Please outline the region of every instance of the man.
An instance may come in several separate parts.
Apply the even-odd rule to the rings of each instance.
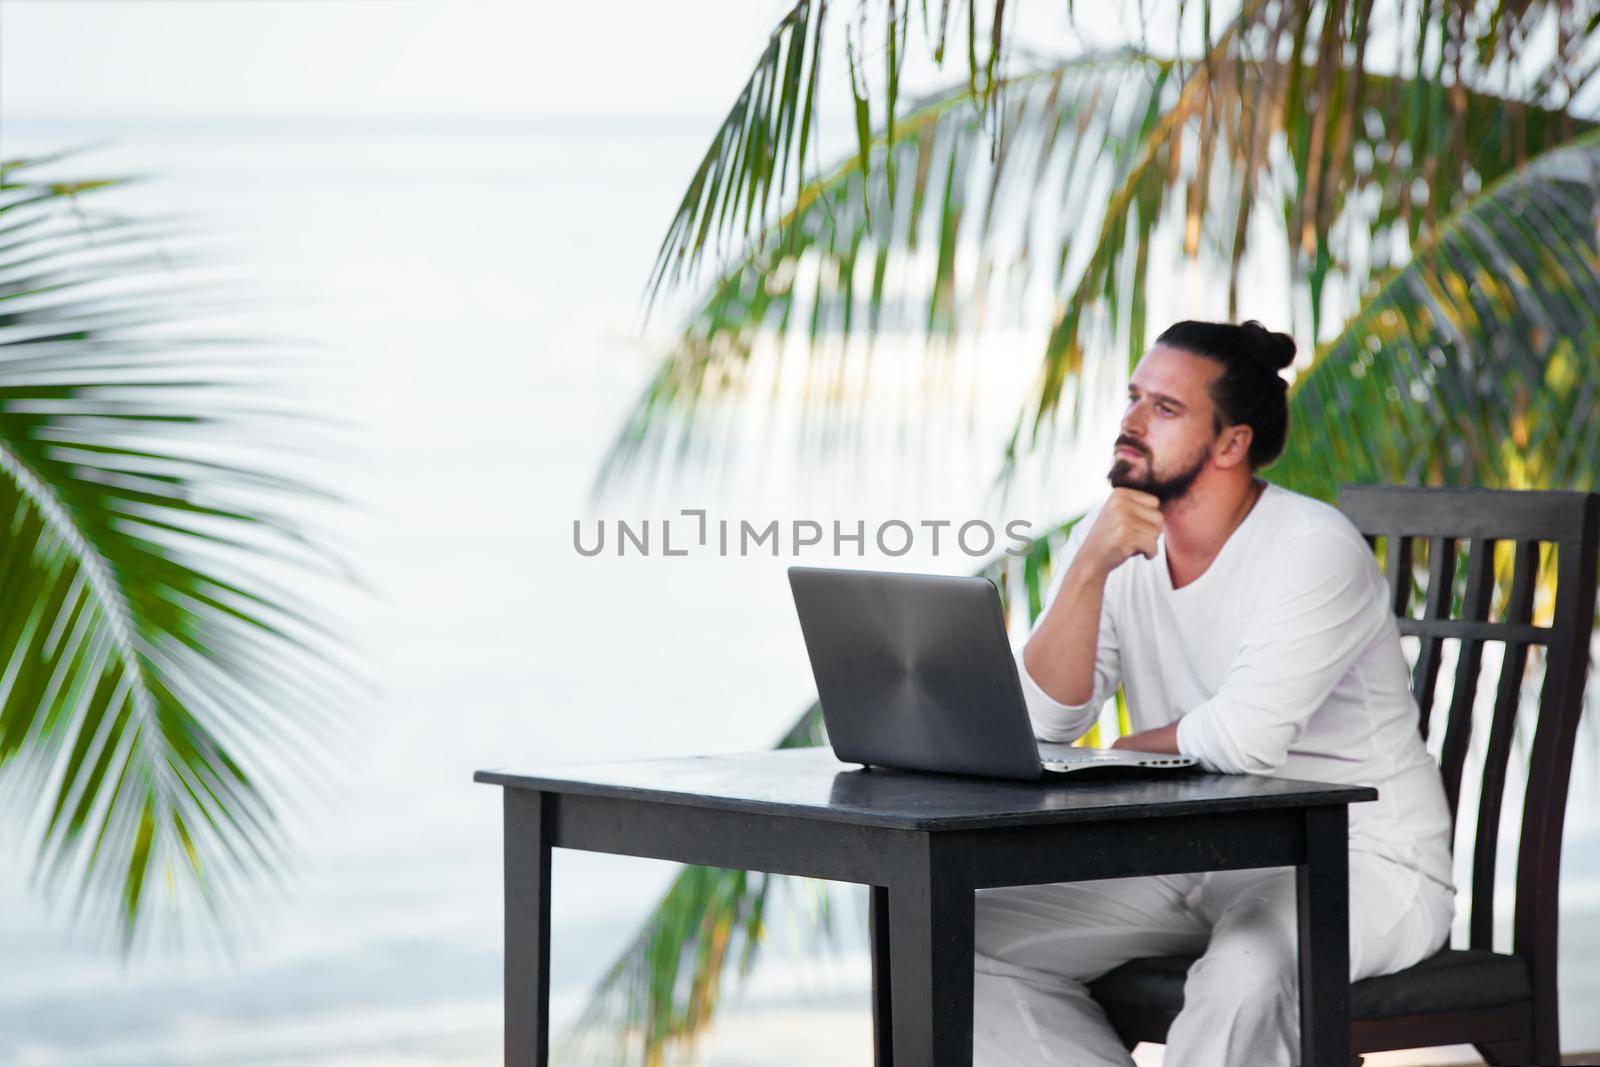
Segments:
[[[1431,955],[1447,942],[1453,907],[1448,814],[1437,767],[1422,745],[1398,634],[1373,553],[1338,510],[1267,483],[1256,475],[1280,454],[1288,426],[1284,370],[1294,358],[1294,341],[1260,326],[1181,322],[1166,331],[1135,368],[1115,450],[1111,497],[1077,526],[1067,544],[1054,590],[1018,660],[1034,731],[1044,740],[1073,741],[1093,725],[1105,700],[1123,685],[1134,730],[1117,747],[1194,756],[1208,770],[1376,786],[1382,799],[1350,809],[1351,978],[1394,972]],[[1298,1051],[1297,954],[1294,870],[1279,868],[986,890],[977,899],[975,1063],[987,1065],[1132,1063],[1084,984],[1132,958],[1174,954],[1201,955],[1187,977],[1184,1009],[1168,1033],[1168,1066],[1262,1067],[1295,1063]]]

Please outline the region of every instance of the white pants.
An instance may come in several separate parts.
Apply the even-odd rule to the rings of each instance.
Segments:
[[[1299,1055],[1298,953],[1295,877],[1292,867],[1188,875],[1145,877],[983,890],[976,895],[975,1064],[979,1067],[1033,1067],[1037,1065],[1130,1065],[1133,1061],[1084,985],[1130,959],[1167,955],[1200,955],[1186,979],[1184,1007],[1168,1034],[1164,1062],[1170,1067],[1290,1067]],[[1451,892],[1425,879],[1412,900],[1395,900],[1388,861],[1364,853],[1350,854],[1350,959],[1352,980],[1401,970],[1441,949],[1448,940],[1453,904]]]

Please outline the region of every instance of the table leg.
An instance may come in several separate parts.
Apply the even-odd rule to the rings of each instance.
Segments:
[[[504,907],[505,950],[504,971],[504,1062],[507,1067],[547,1067],[549,1058],[549,951],[550,943],[551,853],[549,827],[551,799],[534,790],[510,788],[504,789]]]
[[[1306,850],[1304,862],[1297,867],[1297,891],[1300,969],[1301,1063],[1307,1067],[1347,1067],[1351,1063],[1349,1004],[1349,909],[1347,812],[1343,805],[1308,809],[1305,815]]]
[[[970,856],[943,839],[948,835],[922,834],[888,891],[889,926],[893,952],[890,960],[893,1050],[900,1062],[925,1067],[971,1067],[973,1052],[974,889]]]
[[[874,1063],[875,1067],[892,1067],[893,1059],[891,986],[890,975],[891,962],[889,940],[889,890],[885,887],[869,885],[869,935],[871,958],[871,983]]]

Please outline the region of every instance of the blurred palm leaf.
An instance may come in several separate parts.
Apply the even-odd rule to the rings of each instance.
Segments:
[[[596,480],[602,492],[638,467],[653,475],[682,463],[704,413],[732,416],[791,351],[808,363],[804,397],[816,408],[854,395],[865,412],[865,393],[845,380],[865,380],[874,338],[884,334],[954,342],[1002,319],[1048,318],[1043,360],[1018,437],[1038,444],[1065,398],[1075,426],[1086,352],[1123,351],[1130,366],[1145,346],[1146,273],[1152,263],[1188,260],[1195,277],[1227,278],[1227,315],[1235,313],[1244,269],[1253,262],[1283,267],[1291,282],[1289,327],[1306,341],[1357,311],[1364,296],[1461,204],[1527,160],[1593,128],[1569,108],[1594,82],[1600,23],[1572,24],[1560,4],[1486,10],[1483,23],[1367,5],[1251,4],[1199,60],[1164,59],[1137,50],[1051,62],[998,83],[993,130],[968,85],[918,103],[826,173],[801,185],[790,205],[713,284],[621,431]],[[1380,29],[1439,43],[1451,57],[1447,78],[1417,50],[1394,61],[1400,74],[1373,74],[1365,60],[1367,41]],[[1543,65],[1506,67],[1526,36],[1555,21],[1562,44]],[[924,381],[936,376],[940,346],[925,344],[915,357]],[[697,430],[708,441],[726,441],[714,423]]]
[[[1187,190],[1185,239],[1199,239],[1190,226],[1208,205],[1216,148],[1236,161],[1248,192],[1266,167],[1292,161],[1297,197],[1285,206],[1301,272],[1325,272],[1338,245],[1327,243],[1351,193],[1370,189],[1397,168],[1446,187],[1471,189],[1487,141],[1490,156],[1506,147],[1527,158],[1518,142],[1539,138],[1540,119],[1513,106],[1499,127],[1475,121],[1473,94],[1493,96],[1554,115],[1564,139],[1576,134],[1571,108],[1600,71],[1594,52],[1600,16],[1561,0],[1494,0],[1466,5],[1417,5],[1369,0],[1246,0],[1223,9],[1229,21],[1213,40],[1213,0],[1182,0],[1157,12],[1138,9],[1138,50],[1149,55],[1151,16],[1186,42],[1198,28],[1205,47],[1174,55],[1181,92],[1168,111],[1172,133],[1189,127],[1204,135],[1189,143],[1196,167],[1166,178]],[[651,294],[693,278],[703,259],[770,228],[774,193],[779,214],[795,214],[809,197],[798,184],[794,203],[783,202],[785,183],[802,174],[806,150],[814,143],[827,3],[801,0],[781,18],[743,90],[714,136],[674,216],[651,277]],[[1001,63],[1009,44],[1004,1],[981,7],[973,0],[941,0],[936,12],[921,0],[914,21],[911,3],[859,4],[846,44],[858,142],[854,164],[863,176],[891,178],[901,160],[869,151],[877,131],[896,143],[901,79],[912,66],[908,45],[920,37],[928,60],[943,67],[952,23],[965,36],[966,96],[984,111],[1013,84]],[[1402,221],[1413,240],[1451,207],[1429,197],[1439,191],[1396,182],[1380,192],[1385,218]],[[1243,227],[1254,205],[1249,196],[1236,196],[1224,231]],[[869,26],[883,61],[880,83],[866,77]],[[1010,123],[1001,112],[987,127],[997,155]],[[1173,136],[1156,140],[1161,150],[1182,153]]]
[[[870,342],[880,334],[914,336],[926,344],[926,379],[952,343],[996,316],[1016,316],[1031,291],[1060,289],[1069,268],[1065,244],[1099,185],[1128,171],[1161,110],[1173,64],[1132,52],[1079,59],[1019,77],[1005,86],[1004,134],[992,162],[987,155],[989,137],[968,85],[918,103],[888,131],[872,137],[866,157],[850,156],[801,188],[797,207],[757,240],[714,284],[621,430],[597,477],[601,489],[657,455],[672,436],[687,445],[702,407],[743,400],[769,377],[757,363],[760,340],[793,341],[815,368],[804,392],[819,399],[844,394],[845,377],[866,377],[867,367],[849,368],[842,354],[853,338],[866,338],[863,365],[875,356]],[[769,363],[782,359],[782,349],[766,353]]]
[[[1585,489],[1600,485],[1600,280],[1600,134],[1592,133],[1532,161],[1462,207],[1421,244],[1411,262],[1398,269],[1293,384],[1290,439],[1273,473],[1275,481],[1330,500],[1345,481]]]
[[[267,767],[309,770],[305,752],[341,708],[350,688],[328,654],[334,638],[281,582],[310,571],[339,574],[341,568],[309,541],[292,512],[327,495],[277,472],[266,449],[306,437],[304,426],[270,408],[270,392],[224,344],[161,330],[215,308],[206,292],[173,284],[175,225],[93,212],[87,203],[121,183],[42,178],[59,159],[0,162],[0,518],[7,526],[0,561],[5,600],[0,627],[0,780],[23,832],[38,839],[36,876],[52,893],[76,883],[79,908],[118,930],[125,950],[146,929],[158,903],[196,902],[221,917],[233,891],[281,866],[284,846]]]
[[[779,884],[794,886],[809,900],[810,937],[830,932],[828,901],[825,884],[764,873],[689,865],[684,866],[653,913],[598,985],[577,1025],[565,1038],[563,1052],[567,1058],[609,1062],[640,1062],[655,1067],[674,1043],[689,1043],[711,1022],[726,972],[735,967],[740,978],[749,973],[764,935],[768,901]],[[797,722],[778,747],[813,745],[822,743],[820,708],[814,705]]]
[[[661,246],[649,283],[650,297],[693,278],[706,255],[725,255],[770,222],[769,209],[783,198],[789,184],[799,185],[816,142],[829,8],[828,0],[798,0],[777,24],[752,73],[719,127],[690,181]],[[988,40],[982,42],[976,0],[939,0],[936,12],[926,0],[918,0],[921,32],[935,61],[942,64],[952,22],[966,34],[970,94],[983,105],[991,98],[999,62],[1004,0],[995,0],[988,23],[994,28]],[[913,4],[890,2],[873,37],[881,42],[885,126],[892,141],[896,130],[898,89],[906,64]],[[860,4],[846,44],[848,74],[853,100],[858,152],[864,174],[874,122],[871,84],[865,64],[868,6]]]

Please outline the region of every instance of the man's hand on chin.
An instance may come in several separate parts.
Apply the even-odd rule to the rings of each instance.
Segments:
[[[1112,745],[1112,749],[1124,749],[1142,752],[1175,755],[1180,754],[1177,745],[1177,721],[1165,726],[1138,732],[1118,738]]]

